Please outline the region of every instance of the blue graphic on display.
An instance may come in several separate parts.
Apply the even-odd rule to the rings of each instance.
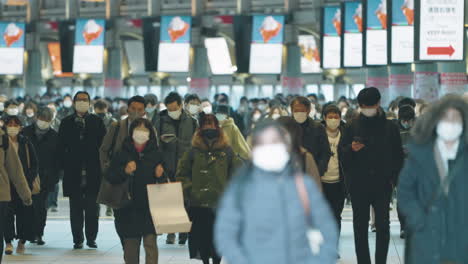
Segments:
[[[326,36],[340,36],[341,34],[341,23],[342,25],[341,18],[341,8],[338,6],[330,6],[328,7],[324,7],[323,24],[324,30],[323,34]]]
[[[160,41],[164,43],[190,43],[191,35],[191,24],[192,18],[189,16],[163,16],[161,19]]]
[[[75,42],[76,45],[91,46],[104,46],[105,30],[105,19],[77,19],[76,23]]]
[[[362,15],[362,4],[359,2],[346,2],[345,5],[345,22],[344,26],[345,30],[345,33],[358,33],[362,32],[362,22],[363,24]]]
[[[387,29],[387,0],[367,0],[367,29],[374,29],[378,30]]]
[[[284,16],[257,15],[256,14],[253,18],[252,43],[259,43],[278,44],[283,44],[284,26]]]
[[[399,26],[404,26],[413,25],[414,21],[414,0],[393,0],[392,3],[392,25]]]
[[[25,36],[25,24],[23,23],[9,22],[0,22],[0,31],[2,35],[2,37],[0,40],[0,47],[20,48],[24,48]]]

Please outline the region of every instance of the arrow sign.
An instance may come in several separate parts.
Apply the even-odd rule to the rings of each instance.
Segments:
[[[446,55],[451,56],[455,53],[455,49],[451,45],[447,47],[428,47],[427,50],[427,54],[430,55]]]

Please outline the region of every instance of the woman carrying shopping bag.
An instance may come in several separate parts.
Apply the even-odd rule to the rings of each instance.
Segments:
[[[176,176],[177,180],[182,182],[183,186],[185,199],[189,207],[189,215],[193,224],[189,237],[190,258],[194,258],[201,259],[204,264],[208,264],[211,257],[214,264],[219,264],[221,260],[220,256],[215,252],[213,240],[213,229],[216,216],[215,212],[218,202],[231,175],[236,166],[240,164],[240,159],[234,155],[232,150],[223,131],[220,127],[217,118],[213,115],[202,115],[199,121],[199,128],[192,140],[192,148],[184,154],[178,165]]]
[[[121,151],[117,153],[112,161],[106,178],[108,182],[115,185],[120,184],[128,184],[128,201],[126,206],[115,211],[115,225],[118,233],[122,236],[124,252],[124,259],[126,264],[135,264],[139,263],[139,253],[142,238],[146,254],[146,264],[158,264],[157,234],[153,224],[149,206],[147,190],[147,185],[152,184],[167,182],[164,176],[164,170],[162,164],[162,153],[159,151],[154,130],[152,125],[147,119],[139,118],[132,122],[130,126],[129,137],[125,140]]]
[[[292,263],[297,264],[314,263],[326,264],[337,263],[337,224],[323,196],[312,179],[308,176],[303,176],[303,170],[294,165],[297,158],[292,150],[291,137],[284,128],[275,123],[263,123],[256,127],[253,137],[252,160],[237,172],[223,197],[218,210],[218,215],[215,226],[215,240],[218,251],[225,259],[227,263],[242,264],[259,264],[263,263],[276,264]]]

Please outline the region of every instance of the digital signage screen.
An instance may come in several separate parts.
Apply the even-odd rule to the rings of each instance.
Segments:
[[[158,72],[189,72],[190,54],[191,26],[192,20],[191,16],[163,16],[161,19],[161,24],[160,39],[158,61]]]
[[[15,75],[23,73],[24,55],[25,35],[25,23],[7,22],[0,22],[0,31],[3,36],[0,40],[0,74],[6,74]]]
[[[322,41],[321,45],[322,49],[322,69],[335,69],[341,67],[341,46],[342,24],[342,15],[340,6],[328,6],[323,8],[322,23]]]
[[[363,26],[362,3],[360,2],[345,2],[343,7],[344,11],[344,19],[343,52],[343,67],[363,67],[363,57],[362,38]]]
[[[391,48],[390,52],[391,63],[413,63],[414,59],[414,11],[415,9],[414,0],[392,0],[391,24],[390,30],[391,32]]]
[[[416,22],[416,27],[418,33],[416,47],[418,47],[417,56],[417,61],[459,61],[464,59],[465,40],[464,25],[466,0],[449,0],[443,1],[443,5],[440,1],[430,0],[418,0],[416,10],[417,17]]]
[[[234,73],[228,45],[225,39],[221,37],[217,38],[206,38],[204,42],[205,42],[205,46],[207,50],[207,54],[211,70],[214,75],[229,75]]]
[[[250,54],[250,73],[255,74],[280,74],[282,71],[283,45],[284,27],[285,17],[280,15],[253,15],[252,34],[252,40]]]
[[[366,26],[365,35],[365,56],[366,60],[365,64],[370,66],[383,65],[388,65],[387,28],[388,28],[387,21],[387,0],[368,0],[364,1],[365,5],[365,15],[366,13],[365,22]]]
[[[298,39],[299,45],[301,52],[301,72],[306,74],[311,73],[321,73],[322,71],[320,63],[320,55],[318,42],[314,36],[310,35],[300,35]]]
[[[105,19],[77,19],[76,21],[74,54],[73,59],[73,73],[102,73],[103,71],[104,50],[105,28]]]

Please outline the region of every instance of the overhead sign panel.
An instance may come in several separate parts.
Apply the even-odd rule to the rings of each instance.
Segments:
[[[158,72],[189,72],[190,50],[191,28],[192,17],[188,16],[163,16],[161,19],[161,24],[160,39],[158,61]]]
[[[328,6],[323,8],[322,23],[322,41],[321,45],[322,49],[322,69],[335,69],[341,67],[341,46],[342,24],[342,15],[340,6]]]
[[[464,21],[466,0],[418,0],[417,13],[419,15],[417,21],[418,36],[417,38],[419,50],[417,54],[419,61],[454,61],[463,60],[464,56]]]
[[[363,58],[362,37],[363,27],[362,2],[344,2],[344,19],[343,54],[343,67],[363,67]]]
[[[415,11],[414,0],[392,0],[391,25],[390,29],[391,33],[391,51],[390,49],[391,57],[391,63],[413,63],[414,59],[414,13]]]
[[[280,74],[282,70],[283,41],[284,31],[284,23],[285,21],[284,16],[278,15],[255,15],[253,18],[252,35],[252,39],[250,55],[250,73],[255,74]]]
[[[105,19],[77,19],[76,24],[74,53],[73,60],[73,73],[102,73],[103,71],[104,50],[105,28]]]
[[[23,74],[24,55],[25,35],[25,23],[7,22],[0,22],[0,33],[2,34],[2,38],[0,38],[0,74]]]
[[[364,1],[365,5],[365,12],[366,16],[365,19],[366,23],[365,28],[365,49],[366,51],[365,56],[366,60],[365,64],[371,66],[383,65],[387,65],[388,61],[387,28],[388,28],[387,21],[387,0],[368,0]]]
[[[322,71],[320,64],[320,54],[319,50],[318,41],[314,36],[310,35],[299,35],[299,45],[301,52],[301,72],[306,74],[311,73],[321,73]]]
[[[229,75],[234,73],[233,67],[229,51],[228,45],[225,38],[220,37],[218,38],[206,38],[204,42],[205,42],[205,46],[207,50],[207,54],[211,70],[214,75]]]

